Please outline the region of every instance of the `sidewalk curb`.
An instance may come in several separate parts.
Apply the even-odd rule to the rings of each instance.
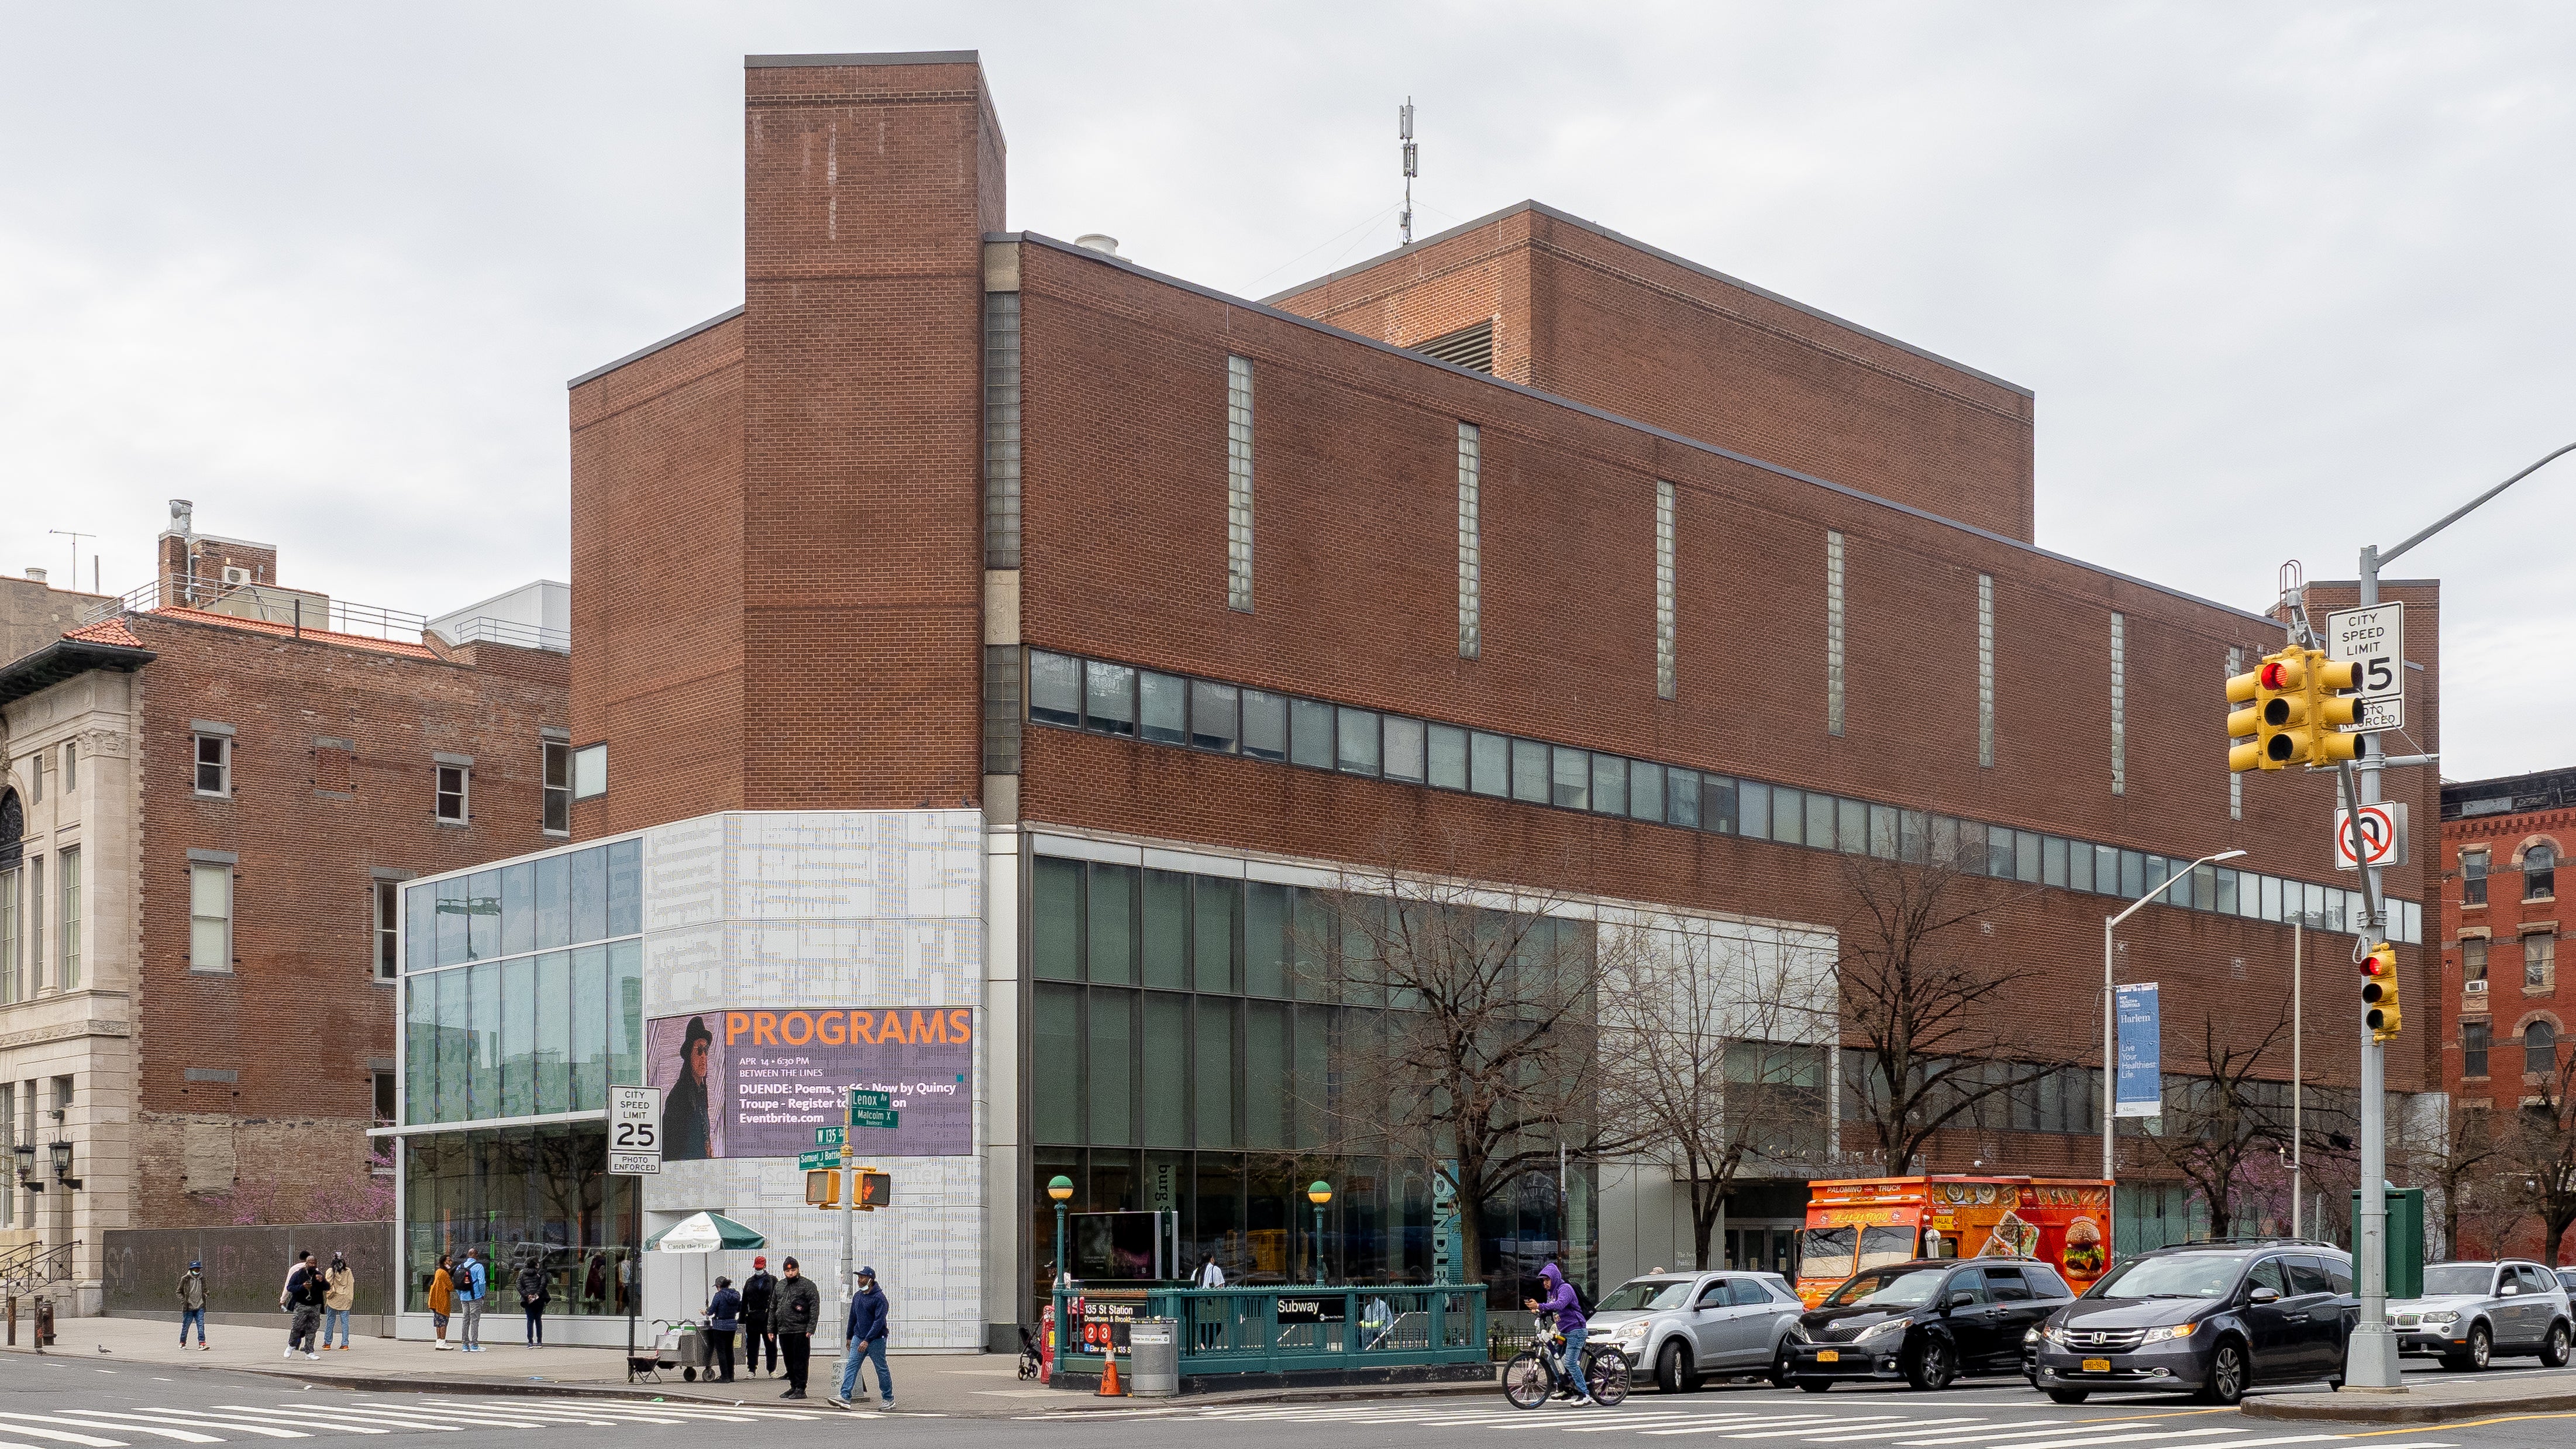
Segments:
[[[2248,1418],[2281,1421],[2324,1421],[2389,1424],[2419,1424],[2463,1421],[2503,1414],[2576,1411],[2576,1387],[2542,1391],[2507,1392],[2473,1399],[2363,1395],[2350,1392],[2251,1397],[2241,1403],[2239,1412]]]

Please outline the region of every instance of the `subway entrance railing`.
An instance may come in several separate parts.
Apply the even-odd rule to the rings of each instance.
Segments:
[[[1233,1288],[1069,1288],[1056,1291],[1055,1322],[1069,1327],[1059,1335],[1058,1373],[1090,1377],[1102,1372],[1105,1345],[1126,1354],[1126,1325],[1140,1318],[1167,1318],[1178,1324],[1180,1377],[1243,1374],[1338,1374],[1487,1364],[1487,1289],[1482,1285],[1436,1284]]]

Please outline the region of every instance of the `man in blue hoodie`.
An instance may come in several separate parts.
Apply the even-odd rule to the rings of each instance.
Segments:
[[[1548,1296],[1543,1300],[1525,1299],[1525,1307],[1551,1312],[1565,1340],[1562,1368],[1571,1386],[1570,1403],[1575,1406],[1589,1404],[1591,1393],[1582,1368],[1583,1351],[1588,1335],[1588,1323],[1575,1290],[1565,1279],[1557,1263],[1551,1261],[1542,1268],[1541,1279]]]
[[[835,1407],[848,1409],[855,1398],[862,1361],[873,1358],[881,1410],[891,1411],[896,1408],[886,1354],[890,1311],[887,1297],[879,1288],[872,1265],[859,1268],[845,1326],[845,1350],[839,1396],[830,1401]]]

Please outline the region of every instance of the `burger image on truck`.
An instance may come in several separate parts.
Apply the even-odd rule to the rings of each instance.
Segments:
[[[2035,1260],[2049,1265],[2079,1294],[2109,1271],[2110,1183],[2101,1180],[1969,1175],[1932,1175],[1814,1182],[1801,1240],[1796,1290],[1811,1308],[1858,1272],[1914,1260],[1986,1257]]]

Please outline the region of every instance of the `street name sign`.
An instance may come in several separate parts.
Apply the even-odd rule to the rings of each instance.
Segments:
[[[2363,733],[2403,728],[2404,716],[2404,604],[2391,601],[2370,607],[2328,613],[2326,624],[2328,658],[2358,664],[2358,717],[2352,732]]]
[[[608,1122],[610,1131],[608,1171],[611,1175],[659,1175],[663,1160],[663,1145],[659,1135],[660,1093],[651,1087],[611,1087]]]
[[[846,1128],[841,1126],[826,1126],[814,1128],[815,1145],[819,1148],[838,1148],[843,1144]]]
[[[849,1126],[892,1129],[898,1126],[899,1113],[893,1106],[891,1093],[853,1089],[849,1094]]]
[[[836,1147],[829,1150],[816,1151],[801,1155],[798,1160],[800,1171],[836,1170],[841,1166],[842,1158],[840,1151]]]

